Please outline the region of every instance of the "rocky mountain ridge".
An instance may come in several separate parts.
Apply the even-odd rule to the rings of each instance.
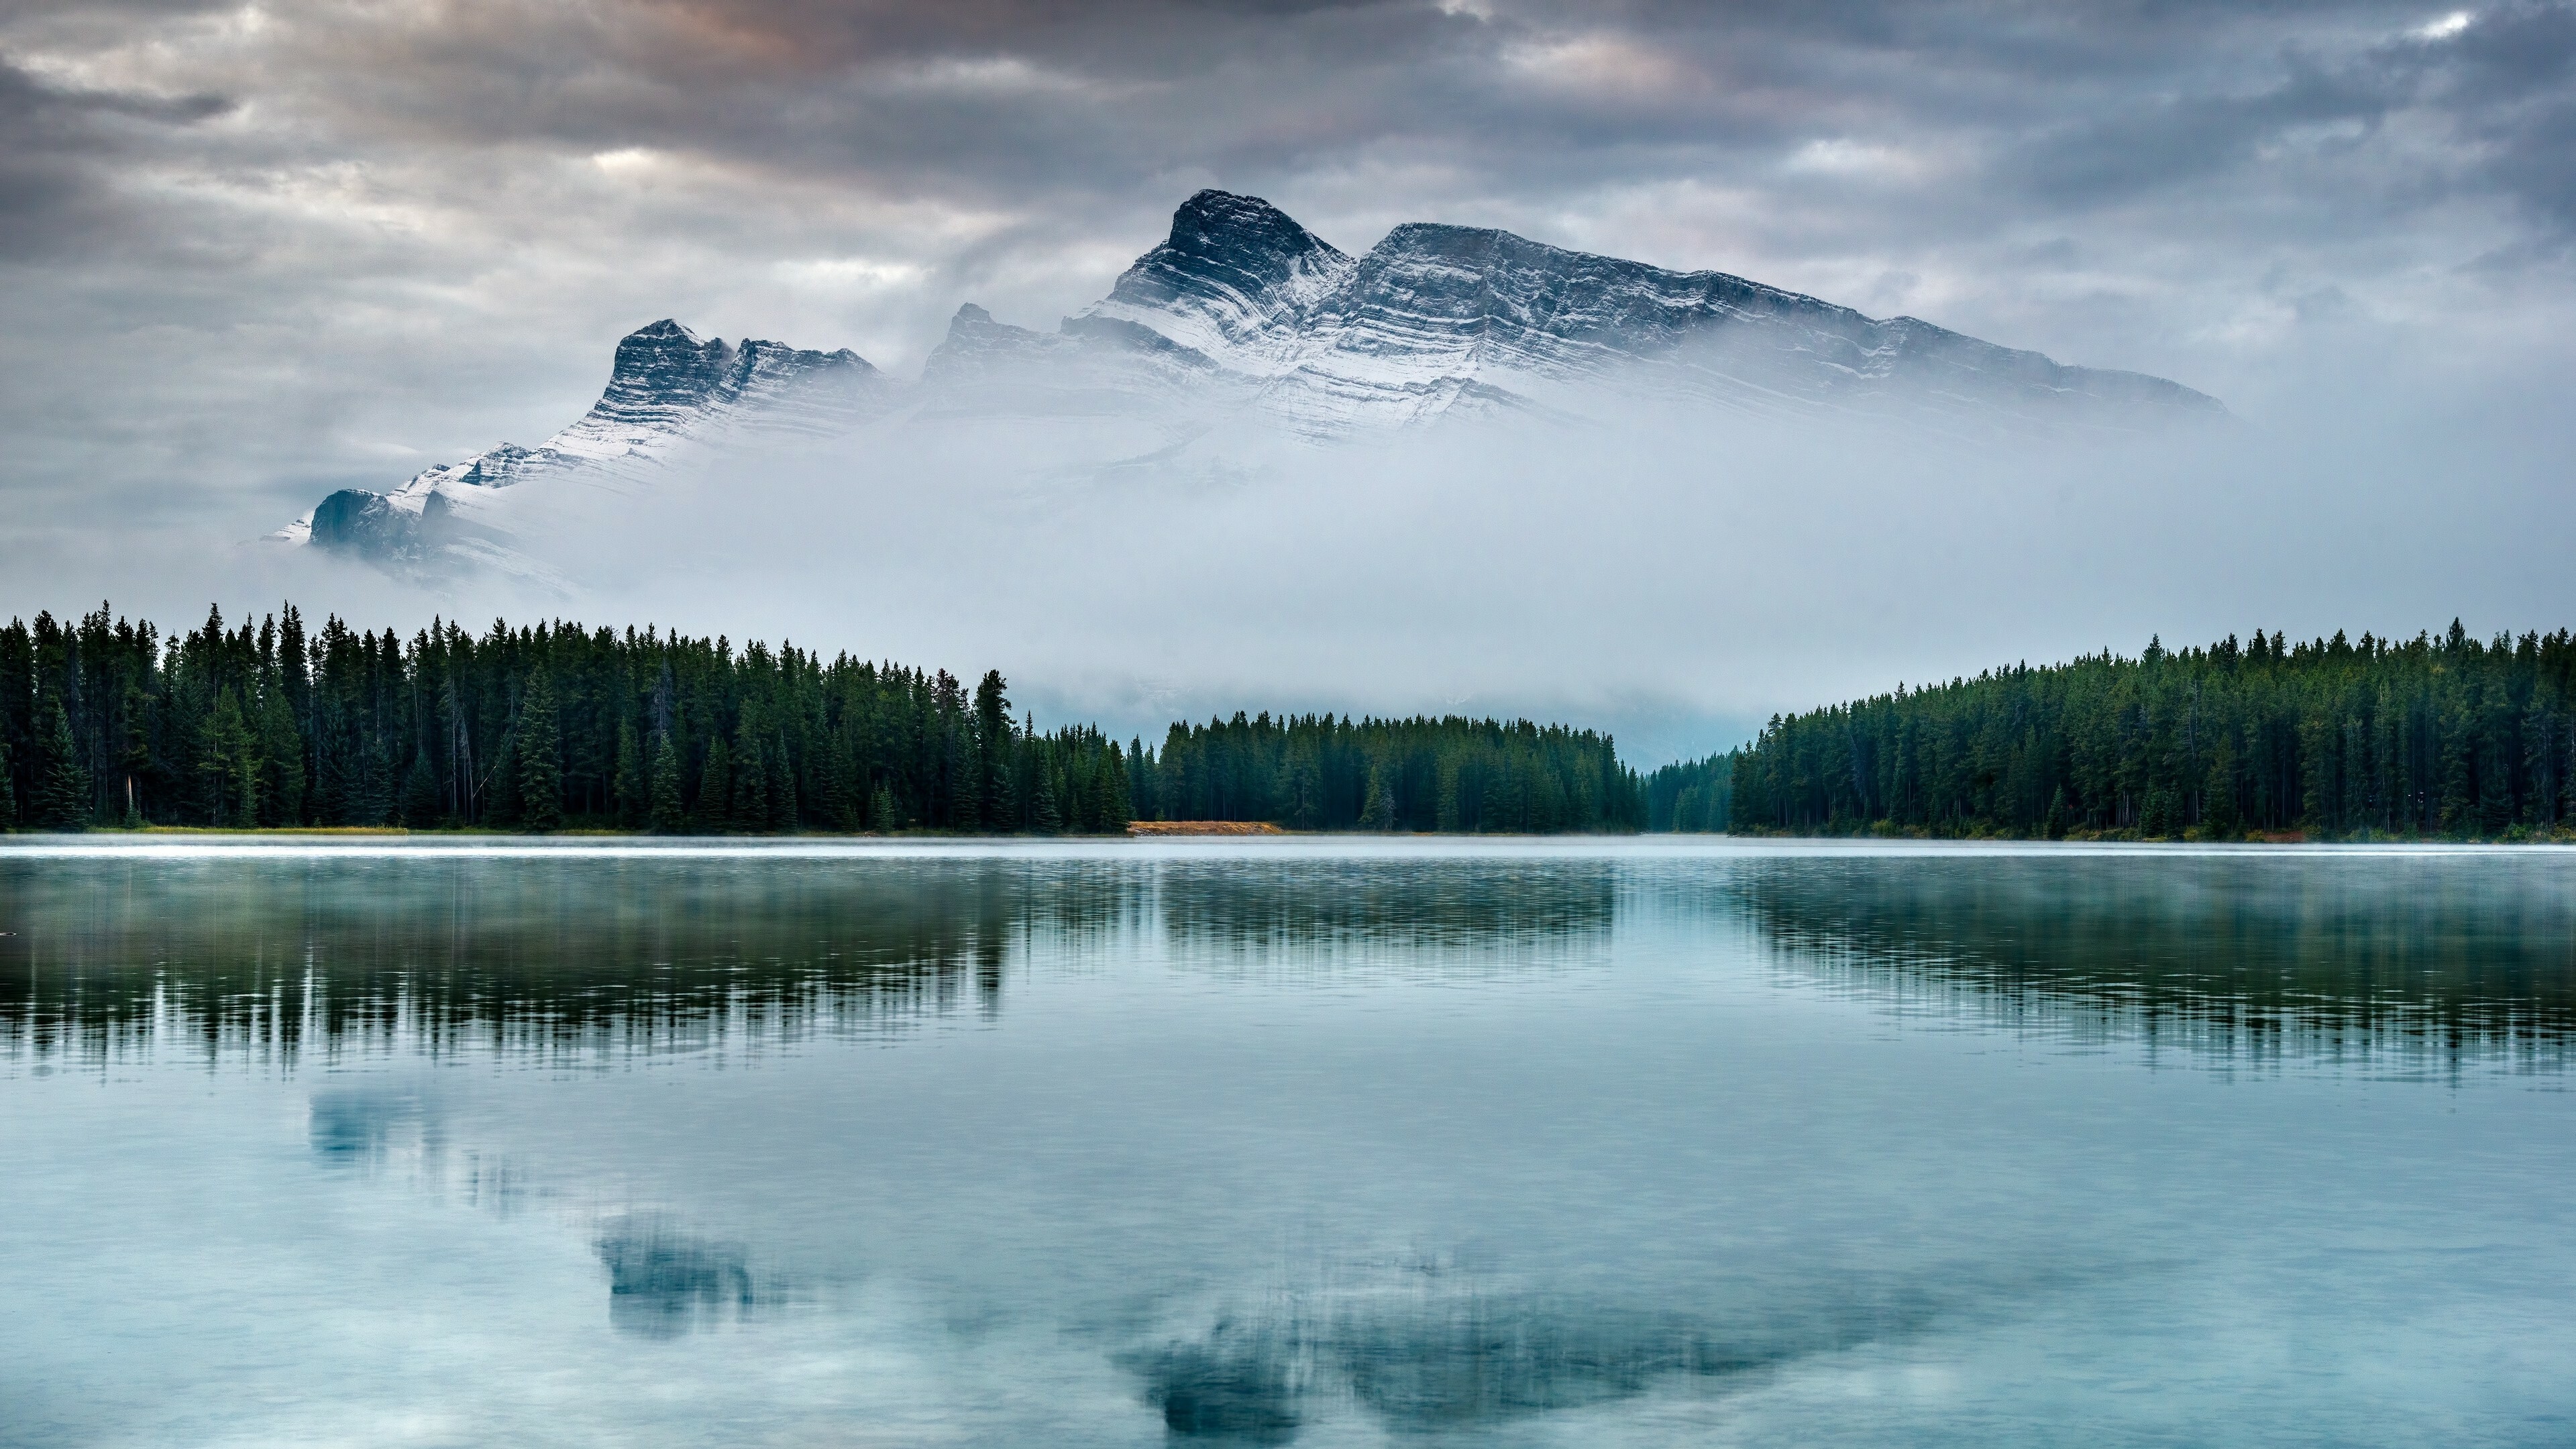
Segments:
[[[2062,365],[2038,353],[2000,347],[1908,317],[1884,319],[1719,272],[1681,272],[1553,247],[1498,230],[1420,223],[1400,226],[1358,258],[1340,251],[1261,199],[1203,190],[1177,209],[1168,237],[1126,269],[1106,296],[1048,333],[1007,325],[971,303],[960,308],[917,383],[896,383],[854,353],[702,338],[668,318],[622,338],[604,394],[583,417],[535,449],[508,445],[421,473],[389,493],[341,490],[276,537],[393,563],[507,561],[509,491],[570,474],[639,485],[675,450],[784,435],[829,439],[912,418],[1131,419],[1165,441],[1239,427],[1323,443],[1495,412],[1590,416],[1642,395],[1705,410],[1711,418],[1868,416],[1968,436],[2054,431],[2142,431],[2226,414],[2216,400],[2160,377]]]

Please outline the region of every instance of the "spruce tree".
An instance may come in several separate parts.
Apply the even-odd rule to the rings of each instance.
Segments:
[[[403,825],[411,829],[426,829],[437,823],[441,812],[440,794],[435,772],[425,750],[415,751],[405,777],[401,808]]]
[[[354,823],[370,827],[385,825],[391,821],[396,807],[396,782],[387,744],[381,736],[368,741],[360,753],[360,766],[351,798]]]
[[[5,736],[0,736],[0,831],[14,829],[18,822],[18,815],[13,766]]]
[[[679,752],[667,734],[657,734],[652,773],[649,819],[651,829],[658,833],[678,833],[685,830],[687,822],[683,803]]]
[[[30,813],[33,822],[44,829],[77,830],[87,826],[90,806],[90,777],[78,760],[77,744],[61,700],[49,695],[41,706],[32,756],[35,792]]]
[[[204,720],[197,768],[205,783],[202,798],[206,813],[206,825],[220,827],[234,822],[240,808],[237,782],[241,773],[241,755],[248,749],[236,697],[228,687],[217,690],[212,708]]]
[[[764,751],[759,740],[745,731],[738,731],[738,747],[732,762],[733,788],[731,820],[735,828],[747,831],[763,831],[769,826],[768,769]]]
[[[766,754],[769,770],[767,797],[769,806],[768,828],[777,833],[795,833],[799,821],[798,798],[792,759],[783,732],[774,735]]]
[[[612,787],[616,818],[620,826],[631,827],[643,818],[649,806],[647,785],[636,726],[632,718],[620,722]]]
[[[732,823],[729,811],[733,785],[730,752],[720,736],[710,742],[703,767],[698,797],[698,826],[708,832],[721,832],[729,829]]]
[[[541,669],[532,679],[522,705],[516,744],[521,821],[527,829],[538,831],[556,830],[563,825],[561,748],[558,708],[549,675]]]
[[[2204,788],[2202,823],[2205,840],[2234,840],[2242,834],[2230,757],[2224,750],[2211,765]]]
[[[1370,768],[1359,825],[1361,829],[1374,832],[1392,832],[1395,821],[1393,794],[1386,787],[1380,770],[1374,763]]]
[[[2145,794],[2139,829],[2140,839],[2163,839],[2175,834],[2171,792],[2161,785],[2150,786]]]
[[[261,791],[263,811],[270,823],[283,826],[303,825],[306,782],[301,739],[281,681],[273,680],[263,691],[258,724],[259,749],[264,767]]]
[[[1041,766],[1036,789],[1035,808],[1035,829],[1042,834],[1052,835],[1062,833],[1063,817],[1051,769]]]
[[[983,824],[996,831],[1014,830],[1019,822],[1011,773],[1010,747],[1014,741],[1006,681],[998,670],[987,670],[974,691],[972,717],[973,798],[977,803]]]
[[[890,786],[880,785],[873,794],[869,818],[869,830],[879,834],[891,834],[901,829],[903,824],[898,803]]]
[[[827,744],[822,791],[823,814],[835,831],[854,832],[865,826],[865,801],[859,797],[853,778],[851,753],[843,736],[847,733],[846,721],[841,735],[837,735]]]
[[[1112,833],[1124,832],[1135,818],[1128,765],[1119,758],[1116,747],[1113,743],[1109,748],[1108,769],[1105,773],[1106,785],[1102,808],[1098,813],[1097,824],[1101,830]]]

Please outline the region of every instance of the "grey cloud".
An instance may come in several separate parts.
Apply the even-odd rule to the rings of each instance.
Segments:
[[[54,88],[0,57],[0,259],[47,253],[109,228],[115,219],[106,195],[106,171],[135,147],[114,129],[115,120],[180,126],[222,113],[230,103],[211,95],[172,97]]]
[[[2027,0],[1669,0],[1296,3],[704,0],[463,0],[429,7],[269,3],[253,28],[207,5],[45,0],[0,10],[0,421],[0,549],[82,565],[10,570],[0,610],[63,605],[41,590],[124,556],[191,559],[266,530],[336,487],[385,488],[427,464],[545,435],[589,404],[616,336],[657,316],[915,367],[961,301],[1040,328],[1096,298],[1202,184],[1269,196],[1334,244],[1356,252],[1405,220],[1497,225],[1555,244],[1736,273],[2086,363],[2169,375],[2226,398],[2249,418],[2334,429],[2361,415],[2521,416],[2492,401],[2563,370],[2576,292],[2576,6],[2489,5],[2453,34],[2423,33],[2450,0],[2267,4],[2150,0],[2072,7]],[[210,561],[186,578],[269,577]]]
[[[2016,165],[2042,193],[2079,202],[2147,194],[2248,169],[2273,150],[2305,150],[2314,160],[2356,160],[2405,112],[2421,115],[2448,144],[2408,162],[2356,167],[2341,178],[2350,189],[2418,205],[2464,189],[2490,188],[2525,205],[2555,229],[2576,223],[2576,13],[2564,5],[2525,5],[2478,14],[2451,35],[2412,33],[2339,56],[2285,47],[2267,84],[2248,92],[2182,95],[2056,130],[2025,147]]]
[[[2481,18],[2445,47],[2450,53],[2439,83],[2447,101],[2462,113],[2464,128],[2487,155],[2480,169],[2493,182],[2554,223],[2561,237],[2576,232],[2576,9],[2552,6],[2514,9]]]

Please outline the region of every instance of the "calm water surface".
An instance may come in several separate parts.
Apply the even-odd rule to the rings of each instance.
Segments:
[[[2545,852],[2181,852],[1289,844],[693,851],[6,850],[0,876],[0,1441],[13,1445],[964,1444],[2576,1444],[2576,855]]]

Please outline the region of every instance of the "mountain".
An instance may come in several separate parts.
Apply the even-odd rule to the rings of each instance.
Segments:
[[[425,470],[389,493],[340,489],[275,538],[392,561],[421,562],[440,550],[498,557],[477,517],[499,490],[566,473],[591,473],[604,480],[640,480],[641,469],[684,444],[779,434],[835,435],[881,412],[891,393],[884,375],[852,351],[812,352],[762,340],[703,339],[669,318],[631,333],[618,343],[609,384],[589,412],[535,449],[505,443],[462,461]]]
[[[1728,411],[1792,415],[1852,411],[1906,416],[1951,427],[2016,426],[2143,427],[2178,416],[2223,414],[2216,400],[2158,377],[2058,365],[2039,353],[2002,348],[1906,316],[1879,322],[1853,310],[1718,272],[1680,272],[1547,246],[1502,231],[1420,223],[1400,226],[1357,260],[1324,243],[1264,201],[1205,191],[1181,206],[1167,242],[1137,260],[1105,299],[1065,325],[1070,334],[1166,342],[1257,385],[1262,408],[1313,434],[1426,419],[1472,404],[1552,403],[1583,413],[1586,391],[1643,390],[1693,398]]]
[[[2068,366],[1904,317],[1884,319],[1719,272],[1681,272],[1548,246],[1503,231],[1432,224],[1400,225],[1361,257],[1343,253],[1264,200],[1207,190],[1183,202],[1164,241],[1137,259],[1103,298],[1048,333],[1004,324],[972,304],[961,307],[917,383],[896,383],[850,351],[809,352],[766,341],[703,340],[674,321],[655,322],[620,341],[607,390],[584,417],[534,450],[509,445],[422,473],[390,492],[338,491],[276,537],[410,567],[442,562],[513,566],[509,499],[533,481],[574,477],[617,490],[639,488],[676,452],[784,436],[830,441],[883,427],[1054,423],[1088,430],[1063,444],[1068,463],[1159,457],[1186,443],[1243,432],[1327,443],[1504,413],[1583,420],[1645,398],[1725,418],[1873,418],[1966,438],[2072,431],[2134,432],[2227,415],[2218,401],[2160,377]]]

